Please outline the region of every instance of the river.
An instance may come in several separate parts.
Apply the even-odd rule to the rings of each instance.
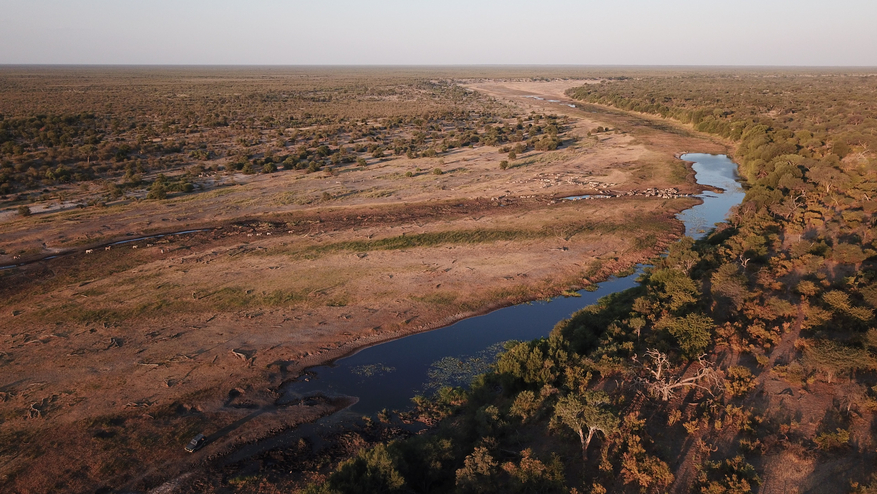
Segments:
[[[357,397],[358,401],[347,411],[359,415],[372,415],[384,409],[405,409],[411,405],[411,398],[419,394],[428,395],[443,385],[466,385],[473,375],[486,372],[505,342],[512,340],[527,341],[548,335],[556,323],[609,294],[633,287],[644,266],[638,264],[633,273],[622,277],[614,277],[597,285],[597,291],[581,290],[578,297],[564,297],[503,308],[482,316],[469,318],[443,328],[408,336],[364,349],[329,365],[310,368],[305,376],[282,387],[284,399],[292,401],[316,394],[331,396],[341,395]],[[699,195],[703,202],[676,215],[686,226],[686,235],[701,239],[716,223],[724,221],[730,209],[741,202],[745,194],[738,181],[737,166],[725,155],[685,154],[681,159],[694,162],[697,183],[723,189],[719,192],[709,191]]]

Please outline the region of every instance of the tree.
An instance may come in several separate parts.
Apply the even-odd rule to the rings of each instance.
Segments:
[[[676,339],[685,356],[691,358],[698,356],[709,346],[712,340],[712,330],[714,326],[714,322],[709,316],[698,313],[690,313],[683,317],[674,317],[670,316],[662,320],[659,326],[666,328],[671,335]]]
[[[561,424],[570,428],[579,435],[581,444],[583,461],[587,461],[587,449],[592,439],[597,432],[601,432],[605,436],[617,429],[619,423],[618,419],[612,411],[608,409],[609,397],[603,391],[589,391],[580,396],[572,394],[562,397],[555,406],[555,414],[551,421],[554,426]]]
[[[710,362],[705,359],[705,355],[698,358],[699,369],[692,376],[685,378],[671,374],[671,366],[666,354],[654,349],[648,349],[645,355],[650,361],[642,365],[645,375],[639,381],[655,396],[661,397],[662,401],[669,401],[676,389],[695,387],[711,392],[713,387],[722,385],[722,379],[712,366]]]
[[[843,172],[829,165],[820,165],[809,170],[807,175],[809,179],[824,187],[827,194],[831,191],[832,187],[845,185],[848,178]]]
[[[715,313],[724,316],[730,314],[735,314],[741,310],[746,299],[750,296],[747,285],[747,280],[738,264],[733,262],[729,262],[722,265],[714,271],[711,277],[710,282],[712,298],[716,302]]]
[[[823,339],[821,340],[803,340],[804,346],[802,362],[806,369],[821,374],[829,384],[837,376],[846,376],[859,369],[874,369],[874,360],[866,349],[849,346],[832,340]]]
[[[648,281],[648,285],[653,292],[660,299],[669,310],[675,312],[697,302],[701,294],[698,284],[685,273],[681,270],[664,268],[653,271]]]
[[[490,454],[486,447],[480,446],[475,448],[473,452],[464,459],[464,466],[456,471],[456,487],[462,492],[495,492],[496,488],[495,483],[492,478],[496,473],[498,469],[498,463]]]
[[[379,444],[373,448],[361,451],[356,457],[341,463],[323,487],[322,492],[356,493],[393,492],[404,492],[405,481],[397,467],[397,462],[385,444]]]
[[[700,261],[700,255],[694,249],[695,242],[693,238],[688,236],[684,236],[677,242],[670,246],[667,256],[664,261],[668,267],[675,267],[684,270],[685,273],[689,273],[694,266]]]

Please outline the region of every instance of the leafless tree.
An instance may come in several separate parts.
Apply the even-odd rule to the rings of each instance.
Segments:
[[[673,397],[676,390],[682,388],[689,388],[693,387],[702,389],[712,394],[714,388],[721,386],[723,379],[710,362],[706,359],[706,355],[701,355],[698,359],[699,368],[694,375],[687,377],[673,373],[673,368],[669,361],[667,355],[655,349],[650,349],[644,354],[648,361],[641,364],[644,374],[638,381],[654,396],[666,401]]]

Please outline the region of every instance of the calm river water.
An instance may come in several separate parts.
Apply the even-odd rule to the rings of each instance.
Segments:
[[[384,409],[404,409],[411,405],[411,398],[419,394],[429,395],[442,385],[466,385],[474,374],[486,372],[505,342],[512,340],[527,341],[548,335],[555,324],[606,295],[633,287],[644,266],[638,265],[634,274],[622,277],[614,277],[598,285],[597,291],[579,291],[580,296],[533,302],[500,309],[485,315],[466,319],[446,327],[409,336],[363,349],[330,365],[311,368],[308,376],[285,385],[283,391],[287,400],[320,393],[328,396],[341,395],[358,397],[359,401],[348,410],[357,414],[374,414]],[[715,224],[724,220],[731,208],[742,201],[744,193],[738,181],[737,166],[725,155],[687,154],[681,157],[687,161],[693,161],[697,183],[720,188],[725,192],[707,192],[700,195],[704,202],[676,215],[686,225],[686,234],[695,238],[703,237]]]

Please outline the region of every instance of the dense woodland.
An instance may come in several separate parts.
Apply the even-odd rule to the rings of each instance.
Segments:
[[[703,242],[683,238],[643,276],[641,287],[608,297],[557,325],[548,339],[510,344],[491,372],[478,378],[470,389],[443,389],[434,400],[418,399],[416,417],[439,422],[434,432],[364,449],[310,489],[314,492],[657,492],[749,493],[801,460],[842,469],[842,478],[832,477],[832,489],[839,492],[875,492],[872,421],[877,405],[877,325],[877,280],[874,272],[877,200],[877,76],[834,74],[692,73],[680,74],[640,74],[585,85],[568,93],[577,100],[662,117],[736,143],[734,158],[749,189],[743,204]],[[767,381],[779,381],[788,391],[772,392]],[[781,399],[783,393],[801,396],[795,405]]]

